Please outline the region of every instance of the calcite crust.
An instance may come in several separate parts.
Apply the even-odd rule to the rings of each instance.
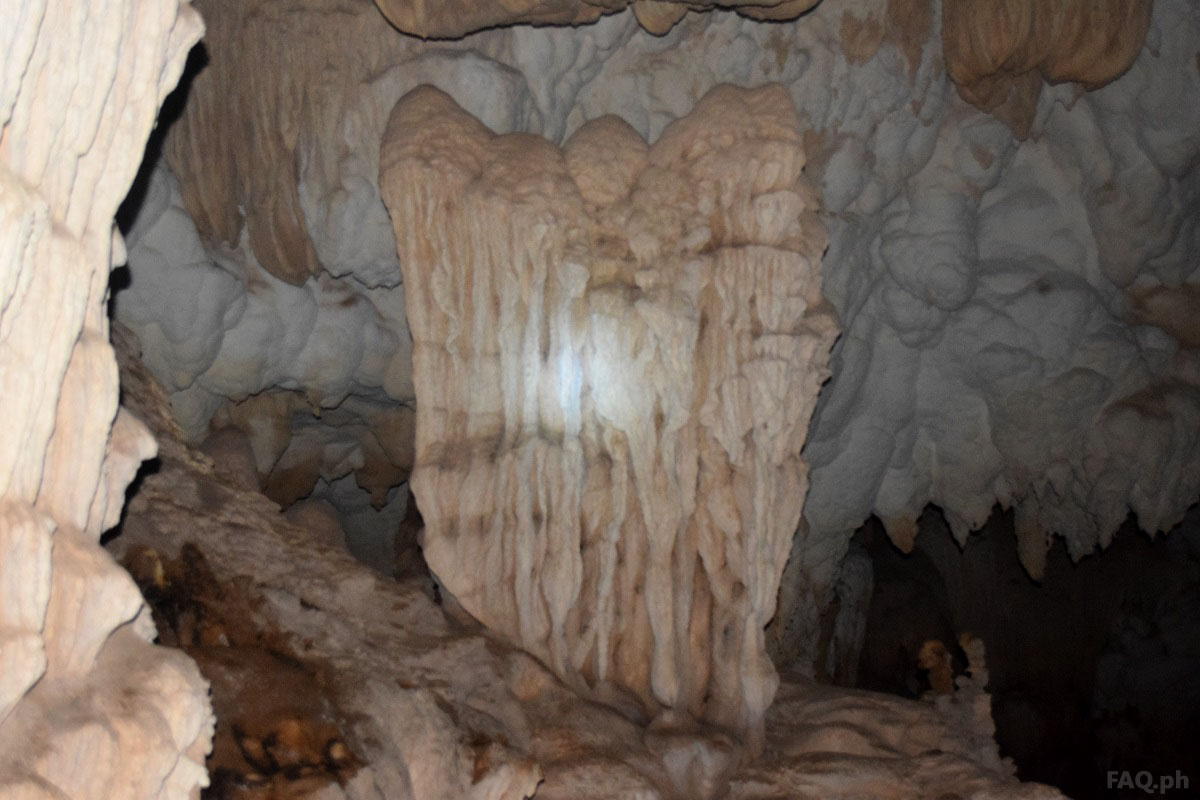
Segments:
[[[435,88],[418,89],[397,103],[383,140],[380,186],[396,227],[414,342],[414,380],[418,397],[417,452],[412,484],[426,522],[424,548],[432,569],[469,612],[534,654],[580,690],[619,703],[630,701],[649,717],[666,707],[745,734],[753,747],[778,681],[764,649],[763,628],[773,615],[780,576],[807,489],[807,469],[799,453],[838,326],[820,291],[820,259],[826,239],[804,178],[800,128],[787,93],[777,85],[749,91],[721,85],[649,147],[632,128],[611,117],[584,126],[561,150],[535,136],[495,136]]]

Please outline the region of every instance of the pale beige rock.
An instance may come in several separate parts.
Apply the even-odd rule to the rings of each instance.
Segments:
[[[1020,783],[1011,777],[1012,764],[1001,759],[990,737],[991,723],[979,676],[966,681],[954,695],[938,697],[937,702],[913,702],[886,695],[813,685],[785,684],[767,718],[768,741],[773,743],[760,763],[740,771],[730,779],[729,800],[855,800],[868,797],[877,800],[924,800],[931,797],[968,797],[990,800],[1057,800],[1064,796],[1049,786]]]
[[[167,137],[163,154],[180,183],[185,207],[209,249],[238,245],[244,238],[261,267],[282,280],[298,286],[326,269],[343,267],[330,252],[321,253],[321,238],[336,239],[336,227],[354,224],[345,217],[368,209],[313,208],[312,203],[336,205],[353,199],[354,192],[323,192],[321,185],[336,189],[346,162],[375,159],[367,149],[377,141],[377,132],[364,143],[357,138],[376,113],[386,114],[400,93],[392,89],[407,80],[406,71],[448,88],[454,84],[459,54],[491,51],[497,46],[476,42],[446,44],[442,76],[437,66],[407,63],[430,50],[413,37],[455,38],[490,27],[520,23],[580,25],[629,6],[631,1],[529,0],[501,3],[470,1],[380,3],[383,16],[368,3],[344,3],[339,0],[197,0],[196,5],[207,21],[206,64],[189,85],[186,106]],[[655,33],[664,33],[688,10],[712,10],[718,3],[640,0],[632,6],[640,21]],[[741,14],[761,19],[794,19],[817,3],[813,0],[756,0],[736,5]],[[403,359],[395,383],[407,383],[408,363]],[[524,103],[521,98],[506,96],[483,103]],[[504,110],[520,118],[519,110]]]
[[[664,35],[690,10],[686,4],[667,2],[663,0],[637,0],[632,5],[633,11],[640,25],[653,35]]]
[[[774,613],[779,580],[807,487],[807,469],[799,455],[837,325],[820,294],[819,262],[825,237],[804,179],[801,138],[789,97],[779,86],[750,91],[719,86],[647,150],[632,129],[608,119],[583,128],[561,151],[538,137],[495,136],[434,88],[417,89],[396,105],[383,144],[380,185],[395,224],[405,276],[419,409],[413,489],[425,518],[425,558],[446,587],[471,614],[539,657],[577,689],[616,703],[628,692],[649,718],[669,708],[744,734],[752,752],[761,742],[761,720],[778,680],[764,651],[763,628]]]
[[[330,697],[335,697],[343,717],[339,721],[346,743],[366,764],[343,789],[351,800],[454,800],[517,799],[532,795],[541,773],[527,753],[531,728],[507,687],[504,653],[477,633],[455,633],[433,601],[419,587],[381,579],[346,553],[316,543],[310,533],[289,523],[272,502],[220,478],[209,460],[187,448],[162,391],[131,356],[124,361],[123,382],[139,415],[160,441],[161,470],[147,478],[127,510],[122,532],[109,546],[120,556],[149,547],[174,560],[187,542],[203,553],[218,585],[214,590],[247,616],[239,623],[258,625],[270,638],[274,651],[298,663],[318,664]],[[127,330],[115,329],[121,352],[136,352],[136,344]],[[496,744],[486,761],[479,761],[475,746],[484,740]],[[547,675],[544,684],[561,699],[570,695]]]
[[[204,682],[187,658],[149,645],[154,631],[135,585],[98,544],[99,535],[118,520],[125,490],[141,461],[156,451],[146,428],[118,408],[117,371],[108,337],[105,303],[109,270],[124,252],[112,218],[136,171],[159,104],[178,79],[185,54],[202,30],[198,17],[185,3],[118,0],[93,13],[76,3],[52,0],[7,8],[0,31],[0,384],[6,389],[6,422],[0,429],[0,795],[13,798],[194,798],[206,780],[202,762],[212,732]]]

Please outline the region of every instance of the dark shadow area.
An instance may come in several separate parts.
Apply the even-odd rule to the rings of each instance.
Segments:
[[[140,466],[134,478],[126,489],[124,502],[120,519],[114,527],[101,535],[100,544],[104,546],[120,535],[131,502],[148,476],[155,474],[161,469],[162,461],[156,457],[144,461]]]
[[[123,265],[114,268],[110,274],[109,289],[106,304],[106,314],[110,320],[115,319],[115,297],[123,290],[130,286],[132,279],[131,273],[127,265]]]
[[[933,689],[928,671],[919,667],[920,651],[927,641],[940,641],[949,650],[956,673],[961,673],[966,668],[966,657],[958,645],[952,605],[942,576],[930,556],[918,550],[905,554],[892,543],[880,521],[873,516],[855,535],[871,558],[874,579],[871,602],[857,674],[858,687],[917,699]]]
[[[155,126],[148,139],[142,162],[126,197],[117,210],[116,221],[122,235],[127,235],[145,199],[154,167],[162,156],[166,137],[173,124],[181,117],[190,92],[191,85],[195,78],[209,63],[209,57],[203,40],[190,51],[178,85],[165,99],[159,113]],[[120,287],[113,287],[114,293]]]
[[[929,681],[916,664],[914,653],[926,639],[939,639],[951,648],[964,631],[982,639],[986,645],[996,734],[1002,754],[1015,760],[1020,778],[1054,785],[1075,799],[1144,797],[1149,780],[1167,796],[1196,796],[1200,788],[1200,750],[1193,738],[1200,725],[1200,511],[1196,506],[1169,535],[1149,537],[1130,516],[1106,550],[1073,563],[1062,540],[1056,538],[1048,556],[1044,581],[1032,581],[1018,560],[1012,512],[999,510],[959,548],[939,510],[930,506],[922,517],[915,548],[907,555],[891,544],[878,521],[869,522],[855,536],[870,555],[876,579],[858,671],[860,686],[913,697],[929,690]]]

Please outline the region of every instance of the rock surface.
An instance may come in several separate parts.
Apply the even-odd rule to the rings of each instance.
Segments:
[[[197,797],[206,780],[203,763],[213,729],[205,685],[194,665],[180,653],[152,646],[154,627],[135,584],[99,545],[100,534],[118,522],[126,488],[143,459],[155,454],[154,441],[142,425],[118,406],[117,368],[109,342],[105,299],[112,261],[122,258],[122,240],[114,231],[113,216],[133,178],[159,105],[182,71],[184,56],[202,30],[198,17],[184,2],[110,2],[100,14],[76,3],[51,1],[9,5],[0,28],[0,383],[6,391],[6,418],[0,434],[0,796],[17,800],[67,797],[88,800]]]
[[[916,512],[934,498],[960,538],[996,500],[1017,506],[1021,557],[1037,573],[1051,532],[1065,534],[1076,557],[1105,542],[1130,505],[1147,528],[1166,528],[1198,494],[1197,179],[1200,10],[1179,0],[1157,2],[1140,53],[1131,40],[1083,71],[1040,55],[1040,75],[1095,84],[1133,64],[1117,82],[1088,95],[1069,85],[1041,91],[1023,144],[1000,122],[958,100],[942,64],[949,4],[866,0],[821,6],[796,26],[762,25],[728,12],[681,16],[670,4],[643,2],[581,29],[513,28],[434,45],[394,33],[371,5],[319,0],[209,3],[211,72],[197,83],[184,125],[167,146],[184,190],[162,169],[132,236],[135,302],[121,303],[194,435],[243,415],[257,472],[281,497],[353,473],[372,499],[386,503],[412,462],[412,371],[399,260],[376,182],[380,141],[393,103],[416,84],[436,83],[494,130],[535,132],[619,162],[648,158],[624,125],[653,140],[719,82],[787,85],[824,200],[826,291],[847,328],[809,445],[814,489],[792,553],[783,650],[803,668],[813,662],[814,629],[853,526],[875,509],[897,542],[910,542]],[[0,791],[7,797],[195,797],[212,724],[200,675],[184,656],[152,646],[149,615],[129,578],[96,542],[118,519],[125,486],[154,447],[138,421],[119,407],[104,304],[108,270],[123,248],[111,225],[162,97],[175,82],[200,26],[188,6],[125,0],[98,7],[45,0],[15,8],[0,34],[0,378],[9,392],[0,460]],[[283,521],[272,503],[214,477],[210,463],[185,448],[153,383],[129,365],[128,399],[160,437],[162,466],[140,495],[116,547],[205,548],[219,581],[288,656],[327,665],[352,744],[371,764],[325,796],[496,798],[539,797],[931,796],[944,790],[981,797],[1055,796],[1013,781],[990,740],[981,678],[929,705],[787,683],[763,718],[762,761],[739,771],[737,741],[668,711],[647,726],[582,700],[533,659],[444,616],[422,586],[389,584]],[[585,205],[610,205],[623,191],[568,148],[562,160]],[[773,496],[779,520],[799,511],[799,498]],[[744,707],[763,713],[761,671]],[[758,614],[775,600],[742,598]],[[1021,33],[1005,46],[1040,48]],[[1146,645],[1131,635],[1125,657]]]
[[[1068,83],[1039,88],[1027,140],[1017,140],[1008,124],[964,101],[951,77],[962,61],[976,78],[999,86],[1010,77],[986,78],[995,61],[954,31],[984,4],[863,0],[822,3],[794,23],[766,25],[725,11],[686,15],[664,37],[651,36],[629,10],[577,28],[521,27],[487,30],[455,41],[423,42],[389,28],[374,7],[321,0],[272,0],[228,10],[217,0],[205,0],[213,15],[248,20],[215,28],[208,41],[212,68],[256,79],[197,78],[187,114],[168,139],[168,160],[186,185],[170,202],[148,205],[130,238],[133,284],[117,301],[118,313],[135,327],[189,434],[197,437],[250,394],[262,394],[251,436],[265,477],[295,438],[279,482],[291,494],[374,463],[374,487],[408,474],[413,440],[379,435],[392,451],[381,461],[365,432],[384,418],[409,425],[414,389],[401,267],[377,183],[379,145],[389,111],[403,94],[422,83],[434,84],[496,133],[527,132],[561,143],[588,122],[614,113],[651,141],[715,85],[782,83],[796,106],[830,244],[823,262],[824,289],[843,327],[805,448],[811,482],[772,633],[778,658],[810,670],[819,659],[820,615],[831,601],[851,533],[873,512],[905,547],[926,504],[941,505],[960,542],[999,504],[1017,509],[1022,560],[1036,575],[1052,535],[1062,536],[1077,559],[1106,544],[1131,508],[1146,530],[1167,530],[1200,495],[1200,370],[1197,352],[1200,155],[1200,10],[1183,0],[1155,2],[1140,50],[1134,23],[1111,53],[1137,51],[1125,73],[1093,92]],[[994,40],[1034,64],[1024,74],[1091,83],[1120,71],[1104,57],[1077,73],[1069,56],[1046,51],[1040,22]],[[247,224],[210,222],[267,196],[296,197],[299,211],[272,215],[252,237]],[[275,253],[310,249],[318,258],[284,264],[298,288],[273,276]],[[247,143],[227,169],[215,130]],[[1114,30],[1106,24],[1080,32],[1081,54],[1096,53],[1090,35]],[[320,52],[319,70],[296,55]]]
[[[1049,3],[1030,0],[1000,4],[977,0],[948,0],[944,3],[942,34],[947,70],[965,100],[1003,119],[1019,137],[1027,136],[1032,125],[1043,85],[1072,81],[1085,89],[1097,89],[1125,73],[1142,48],[1151,17],[1152,0],[1058,0]]]
[[[792,20],[809,10],[821,0],[734,0],[725,4],[709,0],[522,0],[498,4],[468,0],[461,0],[432,4],[410,0],[376,0],[385,16],[401,31],[423,38],[447,39],[456,38],[488,28],[522,24],[545,25],[576,25],[594,22],[604,15],[629,8],[642,27],[653,35],[664,35],[689,11],[700,12],[709,11],[717,7],[734,8],[746,16],[762,20]]]
[[[137,341],[118,329],[116,339],[131,413],[145,421],[160,442],[160,469],[147,477],[128,508],[122,531],[108,546],[121,558],[151,547],[169,561],[204,556],[206,579],[196,592],[215,601],[233,648],[252,643],[290,665],[277,681],[288,687],[307,674],[333,709],[331,724],[361,764],[345,782],[323,785],[319,798],[359,800],[519,800],[533,795],[538,800],[715,800],[719,798],[872,798],[914,800],[952,794],[981,798],[1052,800],[1062,796],[1049,788],[1017,782],[992,741],[982,660],[977,654],[975,675],[954,694],[922,702],[816,685],[803,679],[786,679],[766,716],[763,758],[740,769],[738,744],[726,732],[667,713],[648,726],[580,696],[531,656],[504,644],[455,610],[448,595],[441,606],[421,582],[385,580],[341,551],[317,543],[261,495],[245,491],[184,444],[163,393],[133,355]],[[217,638],[201,662],[222,672],[251,666]],[[256,704],[234,702],[231,715],[254,715]],[[288,708],[316,701],[292,699]]]
[[[761,739],[761,718],[774,693],[775,677],[764,647],[763,630],[774,614],[778,583],[807,488],[807,470],[799,455],[837,325],[820,292],[820,258],[826,239],[804,179],[800,131],[786,91],[777,86],[750,91],[718,86],[650,146],[622,121],[608,118],[581,128],[560,151],[535,136],[495,136],[437,89],[417,89],[398,103],[383,138],[380,185],[395,225],[406,287],[419,412],[413,488],[426,525],[423,543],[429,567],[469,613],[546,662],[569,683],[599,698],[628,689],[651,717],[664,707]]]

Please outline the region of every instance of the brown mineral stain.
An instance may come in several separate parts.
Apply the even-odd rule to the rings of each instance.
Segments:
[[[971,151],[977,162],[985,169],[990,168],[994,161],[994,155],[990,149],[976,143],[970,146]]]
[[[819,152],[827,147],[829,137],[826,133],[809,128],[804,131],[802,135],[802,142],[804,151],[809,162],[811,162],[815,153]]]
[[[1153,287],[1126,288],[1126,296],[1130,299],[1132,321],[1156,326],[1172,336],[1185,348],[1200,349],[1200,284],[1184,284],[1176,287],[1157,286]]]
[[[945,644],[939,640],[932,639],[924,642],[918,654],[918,667],[927,672],[932,690],[935,694],[949,695],[953,694],[954,690],[953,672],[951,656]]]
[[[878,19],[871,17],[861,19],[850,12],[845,12],[842,17],[840,35],[847,60],[854,64],[864,64],[871,60],[878,50],[884,38],[883,26]]]
[[[765,49],[774,55],[776,65],[776,69],[782,70],[786,62],[789,55],[790,49],[787,42],[781,32],[777,29],[773,29],[768,36],[764,44]],[[1200,60],[1200,54],[1198,54],[1198,60]]]
[[[930,0],[888,0],[886,12],[886,38],[903,53],[908,63],[908,71],[911,80],[920,64],[923,48],[929,38],[932,27],[933,12]]]

